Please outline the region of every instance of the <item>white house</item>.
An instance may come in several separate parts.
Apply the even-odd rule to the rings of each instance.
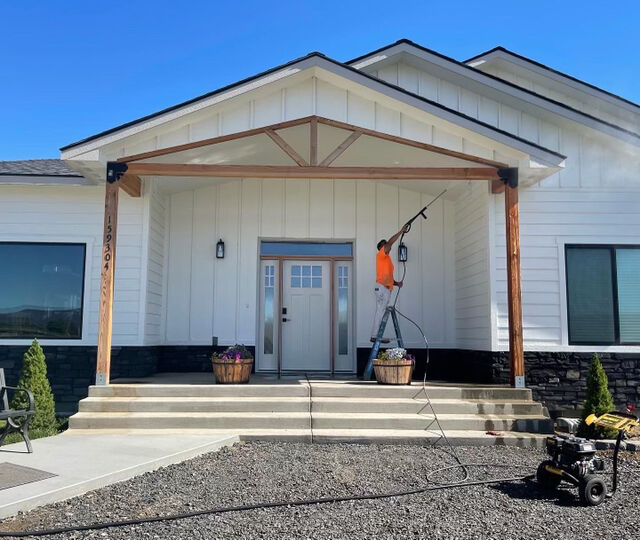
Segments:
[[[45,346],[55,389],[71,403],[84,395],[95,371],[101,299],[101,273],[110,244],[103,236],[106,162],[126,163],[118,209],[112,334],[104,321],[102,340],[112,337],[112,376],[207,369],[211,347],[240,343],[255,347],[257,372],[361,372],[371,345],[375,246],[446,189],[404,239],[408,249],[407,276],[397,306],[424,329],[431,349],[430,376],[481,382],[508,380],[509,308],[519,304],[517,276],[521,275],[521,332],[527,381],[552,408],[568,406],[580,398],[591,353],[600,352],[619,402],[638,402],[640,390],[640,106],[499,47],[462,63],[404,39],[345,63],[315,52],[234,84],[63,147],[60,161],[0,162],[0,364],[17,371],[19,355],[35,334]],[[505,190],[517,196],[511,207],[519,210],[520,256],[507,254]],[[407,347],[424,348],[421,335],[409,324],[402,326]],[[519,311],[512,312],[512,354],[518,354]],[[505,169],[517,170],[517,188],[501,183]],[[216,258],[217,243],[224,242],[224,258]],[[508,302],[508,283],[512,283],[513,302]],[[108,201],[117,195],[107,185]]]

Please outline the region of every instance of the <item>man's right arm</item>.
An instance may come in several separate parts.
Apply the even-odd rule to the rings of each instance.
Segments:
[[[402,234],[408,232],[409,228],[407,224],[406,223],[400,231],[399,231],[388,240],[384,247],[385,253],[389,254],[390,251],[392,246],[398,239]]]

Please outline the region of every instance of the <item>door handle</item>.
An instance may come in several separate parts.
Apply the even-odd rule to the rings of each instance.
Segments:
[[[291,320],[292,319],[284,318],[283,316],[282,321],[283,322],[287,322]]]

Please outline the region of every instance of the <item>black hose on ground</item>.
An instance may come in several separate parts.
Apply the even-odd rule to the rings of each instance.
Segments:
[[[96,530],[166,521],[171,521],[201,516],[272,508],[306,506],[320,504],[367,500],[373,500],[414,495],[434,491],[464,487],[510,482],[523,481],[533,478],[533,474],[524,476],[444,484],[439,484],[403,491],[374,494],[297,500],[222,507],[154,517],[96,523],[50,529],[14,532],[0,532],[0,537],[39,537],[81,531]],[[476,464],[478,466],[516,468],[525,466]],[[459,466],[454,465],[433,471],[430,475]]]

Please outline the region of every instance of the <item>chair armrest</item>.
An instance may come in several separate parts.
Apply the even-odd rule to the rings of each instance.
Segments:
[[[30,390],[22,388],[15,387],[9,386],[3,386],[1,390],[12,390],[15,392],[22,392],[27,394],[29,405],[28,412],[35,412],[35,403],[33,394]]]

